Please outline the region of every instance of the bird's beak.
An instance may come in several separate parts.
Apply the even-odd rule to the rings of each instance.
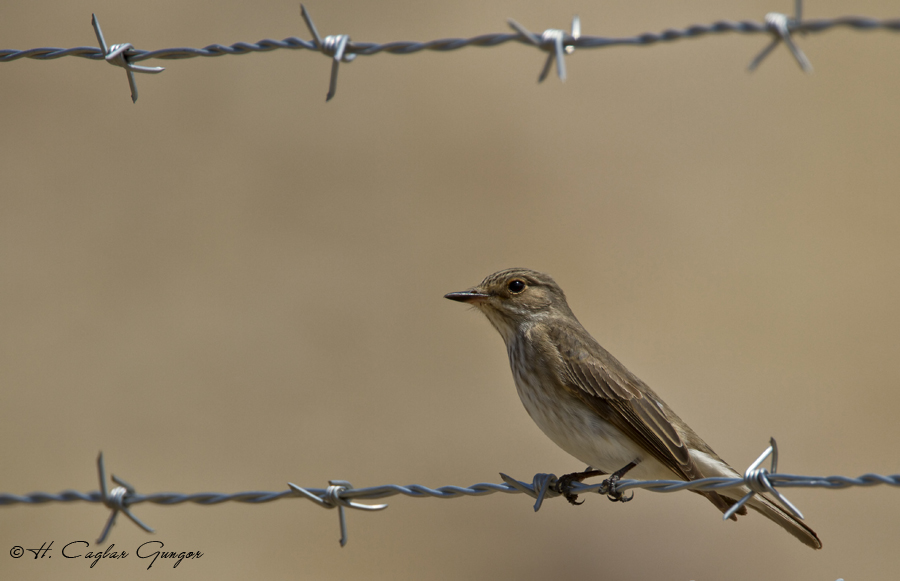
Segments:
[[[469,303],[476,303],[481,302],[489,298],[489,294],[481,293],[474,289],[471,289],[466,291],[449,293],[444,296],[444,298],[460,302]]]

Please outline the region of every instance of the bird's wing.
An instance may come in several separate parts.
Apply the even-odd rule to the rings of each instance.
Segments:
[[[687,446],[663,410],[664,405],[646,385],[592,339],[588,345],[581,331],[564,326],[554,326],[549,333],[563,361],[564,375],[561,379],[571,391],[604,418],[647,451],[656,459],[686,481],[703,477],[692,460]]]

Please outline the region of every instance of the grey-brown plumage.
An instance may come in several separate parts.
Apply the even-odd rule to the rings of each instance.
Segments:
[[[646,385],[608,352],[583,328],[569,308],[563,291],[548,275],[527,269],[513,268],[490,275],[481,284],[466,291],[447,294],[446,298],[472,304],[484,313],[505,341],[517,391],[528,413],[546,435],[562,448],[589,466],[609,475],[634,462],[627,475],[640,479],[670,479],[674,476],[686,481],[715,476],[739,477],[738,473],[726,463]],[[810,547],[819,549],[822,545],[814,531],[782,509],[765,495],[757,494],[746,504],[775,522]],[[748,491],[745,486],[713,492],[699,492],[724,512]],[[737,514],[746,514],[746,508],[741,508]]]

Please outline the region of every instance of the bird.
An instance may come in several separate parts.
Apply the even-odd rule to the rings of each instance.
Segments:
[[[480,284],[464,291],[447,293],[444,298],[469,304],[483,313],[504,340],[517,392],[531,419],[555,444],[586,465],[588,470],[559,477],[557,487],[574,505],[576,496],[567,490],[572,482],[599,475],[611,475],[607,484],[614,483],[627,473],[635,479],[690,481],[710,477],[742,478],[740,474],[719,457],[654,391],[599,344],[575,317],[560,286],[547,274],[523,268],[509,268],[487,276]],[[747,514],[747,506],[764,515],[811,548],[820,549],[823,545],[814,530],[759,492],[730,517]],[[713,491],[697,491],[724,513],[750,490],[745,485]],[[611,486],[613,500],[628,501]]]

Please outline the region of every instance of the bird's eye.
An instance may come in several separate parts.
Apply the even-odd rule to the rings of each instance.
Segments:
[[[513,294],[518,294],[524,291],[527,285],[521,280],[517,279],[514,279],[509,282],[507,287],[509,291]]]

